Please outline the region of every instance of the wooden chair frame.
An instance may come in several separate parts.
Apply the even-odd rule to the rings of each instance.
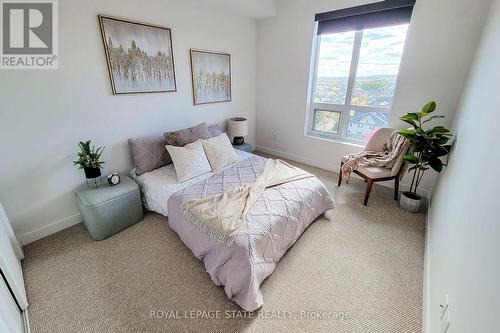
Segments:
[[[403,163],[395,176],[386,177],[380,178],[371,178],[367,176],[356,170],[352,171],[356,174],[363,178],[367,184],[363,205],[367,206],[368,201],[372,187],[373,183],[376,182],[385,181],[394,179],[395,183],[394,190],[394,200],[398,201],[400,176],[404,163]],[[338,186],[341,186],[342,180],[342,167],[345,162],[341,162],[338,179]]]

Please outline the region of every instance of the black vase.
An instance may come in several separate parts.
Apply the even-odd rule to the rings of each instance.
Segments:
[[[85,167],[84,169],[85,175],[87,179],[91,179],[96,178],[101,176],[101,172],[100,168],[89,168]]]
[[[238,137],[238,136],[233,138],[233,145],[238,146],[243,144],[244,142],[244,138],[242,137]]]

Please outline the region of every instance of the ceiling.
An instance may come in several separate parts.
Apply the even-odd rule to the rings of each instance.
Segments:
[[[276,14],[275,0],[198,0],[200,4],[221,7],[225,8],[238,14],[244,16],[256,19],[260,19],[273,16]]]

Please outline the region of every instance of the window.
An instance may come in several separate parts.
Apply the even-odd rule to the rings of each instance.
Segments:
[[[318,33],[314,40],[311,84],[309,90],[307,133],[311,135],[359,143],[367,142],[376,130],[387,125],[392,106],[401,59],[413,5],[411,0],[387,0],[382,2],[315,15],[318,22]],[[384,12],[375,6],[386,6],[396,4]],[[408,6],[401,8],[402,3]]]
[[[341,113],[340,112],[321,110],[314,110],[314,114],[313,129],[317,131],[330,133],[334,134],[338,134],[338,129],[339,131]]]

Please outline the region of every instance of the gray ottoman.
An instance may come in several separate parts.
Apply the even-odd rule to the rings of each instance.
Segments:
[[[87,188],[76,192],[77,199],[80,211],[87,229],[94,240],[102,240],[134,224],[143,219],[143,213],[139,189],[137,184],[133,180],[128,177],[122,177],[121,182],[115,186],[111,186],[107,184],[100,185],[96,188]]]

